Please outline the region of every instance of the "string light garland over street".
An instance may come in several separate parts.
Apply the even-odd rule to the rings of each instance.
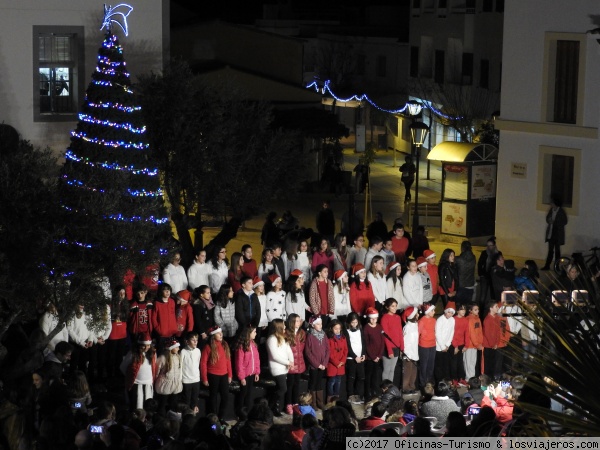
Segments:
[[[393,109],[387,109],[382,107],[377,104],[365,94],[359,95],[355,94],[347,98],[338,97],[331,89],[330,84],[330,80],[326,80],[323,84],[323,87],[319,87],[319,83],[315,80],[306,86],[307,89],[313,89],[317,92],[319,92],[323,95],[330,95],[338,102],[345,103],[353,101],[361,102],[365,101],[372,105],[372,106],[381,111],[393,114],[409,114],[410,102],[406,103],[404,106]],[[462,117],[456,117],[446,114],[434,107],[432,103],[428,101],[420,101],[421,105],[431,111],[439,117],[449,120],[458,120]]]

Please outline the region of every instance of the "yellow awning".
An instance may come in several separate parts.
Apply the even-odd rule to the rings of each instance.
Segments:
[[[490,144],[475,143],[457,142],[446,141],[435,146],[429,153],[427,157],[430,160],[454,162],[496,161],[498,157],[498,149],[494,146]]]

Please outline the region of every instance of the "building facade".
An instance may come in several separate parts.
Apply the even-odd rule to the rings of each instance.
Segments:
[[[501,149],[498,170],[497,223],[498,246],[505,252],[516,255],[543,258],[547,251],[544,236],[551,194],[559,195],[569,220],[566,230],[566,243],[562,253],[585,250],[600,243],[597,225],[600,221],[600,212],[597,207],[597,194],[600,184],[597,174],[600,161],[598,128],[600,121],[598,84],[600,80],[600,35],[586,32],[599,27],[600,4],[593,0],[573,2],[533,0],[527,2],[507,1],[505,12],[501,115],[496,121],[496,128],[500,130]]]
[[[14,127],[23,138],[40,147],[50,146],[57,154],[64,152],[69,143],[71,130],[75,127],[78,112],[84,99],[86,88],[96,67],[97,50],[102,44],[103,34],[101,30],[104,6],[102,2],[88,0],[75,2],[68,0],[0,0],[0,72],[3,76],[0,86],[0,122]],[[128,68],[134,83],[137,76],[152,70],[161,70],[169,54],[169,0],[130,0],[129,5],[134,8],[126,18],[129,33],[127,37],[117,25],[113,25],[113,30],[123,45]],[[122,6],[123,12],[129,10]]]

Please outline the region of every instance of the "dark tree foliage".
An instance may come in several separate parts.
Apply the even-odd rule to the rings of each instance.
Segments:
[[[175,61],[161,74],[152,74],[142,77],[137,88],[148,128],[148,137],[163,177],[163,183],[170,210],[170,216],[176,228],[184,260],[191,261],[193,246],[189,228],[203,228],[202,218],[220,218],[225,225],[217,240],[220,246],[235,237],[239,224],[244,220],[266,209],[273,198],[293,190],[301,182],[307,156],[302,150],[302,140],[299,133],[273,127],[272,107],[267,103],[247,100],[227,79],[220,86],[208,85],[183,62]],[[196,247],[202,246],[201,237],[196,237]]]
[[[65,155],[66,159],[60,175],[59,190],[61,206],[67,217],[64,237],[61,243],[71,256],[79,259],[88,271],[104,271],[113,286],[121,282],[126,269],[130,269],[139,274],[150,264],[157,261],[169,235],[168,218],[163,203],[159,172],[148,143],[141,107],[136,103],[121,46],[116,36],[108,32],[98,52],[97,68],[88,87],[76,130],[72,132],[71,144]]]

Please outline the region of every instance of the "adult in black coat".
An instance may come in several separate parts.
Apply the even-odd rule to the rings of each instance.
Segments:
[[[554,257],[557,262],[561,257],[560,246],[565,244],[565,228],[568,222],[566,214],[562,207],[562,203],[558,196],[553,195],[551,201],[551,207],[547,214],[546,219],[547,226],[546,229],[545,240],[548,244],[548,252],[545,265],[541,270],[548,270]]]
[[[334,214],[330,207],[330,200],[324,200],[322,205],[322,209],[318,213],[316,219],[316,227],[319,234],[328,239],[329,243],[332,244],[334,239],[335,231],[335,219]]]

